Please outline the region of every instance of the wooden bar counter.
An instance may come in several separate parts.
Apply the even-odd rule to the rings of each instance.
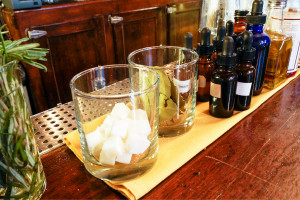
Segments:
[[[300,115],[300,77],[298,77],[274,95],[256,110],[241,121],[206,149],[201,152],[148,193],[142,199],[300,199]],[[41,199],[125,199],[122,195],[109,187],[105,183],[89,174],[81,163],[67,146],[64,145],[43,155],[42,159],[47,181],[47,188]]]

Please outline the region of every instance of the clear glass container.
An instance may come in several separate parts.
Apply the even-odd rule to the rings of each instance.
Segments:
[[[300,29],[300,1],[288,1],[287,8],[285,9],[284,22],[283,29],[285,33],[292,36],[293,40],[293,46],[292,48],[290,60],[287,72],[287,77],[290,77],[295,75],[298,69],[298,67],[300,59],[300,33],[299,35]]]
[[[269,53],[265,75],[264,87],[271,89],[276,87],[282,83],[287,77],[287,71],[292,48],[293,44],[292,37],[287,35],[283,31],[284,13],[284,9],[286,6],[287,0],[268,0],[268,14],[267,23],[265,28],[265,32],[270,36],[271,42]]]
[[[70,83],[81,144],[84,164],[87,170],[96,177],[104,180],[117,181],[123,181],[138,177],[146,172],[153,166],[157,159],[158,147],[158,115],[159,77],[157,73],[151,69],[134,67],[127,65],[112,65],[93,68],[82,72],[73,77]]]
[[[141,67],[145,67],[153,69],[160,75],[159,98],[159,136],[174,136],[182,134],[188,131],[194,123],[194,117],[196,101],[197,69],[196,70],[197,65],[198,55],[195,51],[181,47],[165,46],[158,46],[154,47],[150,47],[137,50],[131,53],[128,57],[128,62],[133,65]]]
[[[33,129],[26,103],[21,78],[21,72],[16,61],[13,61],[3,66],[0,66],[0,198],[7,199],[40,199],[46,188],[46,180],[42,164],[40,159]]]
[[[211,33],[212,41],[215,36],[216,38],[217,32],[217,28],[220,26],[225,26],[226,22],[229,20],[234,20],[234,14],[235,10],[241,10],[248,9],[250,4],[250,8],[251,7],[250,0],[203,0],[202,3],[202,7],[201,18],[199,28],[199,33],[204,27],[208,27],[211,29]]]

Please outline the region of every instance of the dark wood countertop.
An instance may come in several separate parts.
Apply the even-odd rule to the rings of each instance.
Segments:
[[[300,122],[300,76],[278,92],[255,111],[241,121],[205,150],[201,152],[142,198],[145,199],[300,199]],[[105,183],[89,174],[85,169],[83,165],[65,145],[41,157],[42,159],[47,181],[47,188],[42,198],[47,199],[125,199],[122,195],[109,187]]]

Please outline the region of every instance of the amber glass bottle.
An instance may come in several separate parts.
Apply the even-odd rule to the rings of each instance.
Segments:
[[[251,31],[245,31],[243,35],[243,45],[237,49],[237,63],[235,67],[238,78],[236,93],[235,104],[235,110],[246,110],[250,108],[251,101],[253,93],[253,88],[255,77],[255,69],[252,64],[252,60],[253,61],[255,57],[256,49],[252,47],[253,39],[253,35]]]
[[[232,36],[235,42],[235,52],[238,47],[241,47],[242,43],[242,39],[241,39],[238,41],[236,40],[238,35],[242,33],[246,30],[246,27],[247,25],[245,21],[246,21],[246,15],[247,15],[249,11],[245,10],[235,10],[235,18],[234,16],[235,21],[233,27],[233,36]]]
[[[197,96],[198,100],[204,102],[209,101],[210,93],[210,83],[212,75],[213,70],[215,69],[215,65],[213,61],[211,60],[211,56],[213,52],[213,47],[210,42],[211,32],[209,28],[206,27],[202,29],[200,37],[200,42],[197,47],[197,52],[199,56],[198,65],[198,89]]]
[[[234,111],[234,106],[236,90],[237,80],[238,78],[234,68],[236,61],[236,55],[233,51],[234,41],[231,36],[227,36],[224,40],[222,53],[218,54],[217,67],[213,72],[211,82],[210,90],[209,111],[211,115],[216,117],[223,118],[227,118],[232,116]]]
[[[278,86],[286,79],[287,75],[287,71],[290,57],[293,44],[291,37],[283,33],[283,19],[284,9],[286,6],[287,0],[269,0],[268,9],[268,17],[265,31],[269,36],[271,40],[271,44],[268,57],[265,78],[264,86],[267,88],[272,89]],[[275,24],[273,18],[280,18],[280,23]]]
[[[245,21],[246,21],[246,15],[247,15],[249,11],[245,10],[235,10],[235,16],[234,18],[235,20],[233,28],[234,36],[236,36],[245,31],[247,25]]]
[[[223,43],[226,33],[226,31],[225,26],[219,26],[217,30],[217,36],[215,40],[213,40],[214,51],[211,57],[211,58],[215,64],[217,62],[217,58],[219,53],[222,52]]]

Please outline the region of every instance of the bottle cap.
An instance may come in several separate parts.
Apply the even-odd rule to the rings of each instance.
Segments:
[[[211,55],[213,52],[214,48],[211,44],[210,42],[211,32],[209,28],[206,27],[202,29],[200,33],[200,43],[198,43],[197,47],[197,51],[198,55]]]
[[[218,54],[217,63],[217,65],[221,66],[230,67],[234,66],[236,62],[236,54],[234,52],[234,41],[232,37],[228,36],[227,35],[223,42],[223,47],[222,52]]]
[[[186,34],[185,32],[184,39],[184,47],[189,49],[193,49],[193,37],[192,33],[188,32]]]
[[[246,23],[249,24],[265,24],[266,20],[266,16],[267,15],[263,14],[263,0],[254,0],[252,6],[251,14],[246,16]]]
[[[235,17],[246,17],[246,15],[250,12],[247,10],[235,10]]]
[[[213,41],[213,45],[216,50],[218,51],[222,51],[223,44],[223,40],[224,40],[226,34],[226,30],[224,26],[219,26],[217,30],[217,36],[215,40]]]
[[[237,60],[242,61],[252,61],[255,57],[256,49],[252,47],[253,41],[253,33],[250,31],[245,31],[243,34],[243,43],[241,47],[237,48]]]
[[[273,7],[284,8],[282,9],[286,8],[287,4],[287,0],[268,0],[268,5],[269,7]]]
[[[229,20],[228,20],[226,24],[226,36],[231,36],[232,38],[233,34],[233,28],[234,24],[233,21]]]

